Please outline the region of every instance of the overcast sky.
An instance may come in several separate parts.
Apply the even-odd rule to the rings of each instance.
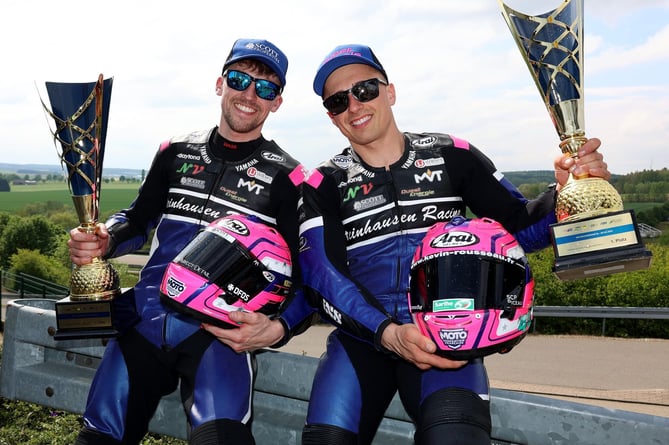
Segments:
[[[496,0],[447,1],[443,0],[341,0],[325,2],[308,0],[230,2],[226,0],[177,2],[162,0],[59,1],[9,0],[0,5],[2,61],[0,89],[0,130],[3,146],[0,162],[58,164],[58,157],[37,92],[46,81],[93,82],[100,73],[114,78],[104,161],[104,167],[147,169],[160,142],[172,136],[217,125],[220,109],[214,86],[225,58],[236,38],[264,38],[278,45],[290,59],[283,105],[266,123],[264,132],[310,168],[346,147],[346,141],[331,123],[311,85],[320,60],[335,46],[346,43],[368,43],[380,59],[397,90],[396,119],[402,131],[439,131],[465,138],[488,154],[502,171],[552,169],[552,158],[559,153],[558,135],[508,29]],[[609,169],[616,174],[669,167],[669,0],[585,0],[585,136],[601,138]],[[509,5],[532,15],[556,9],[560,0],[508,0]]]

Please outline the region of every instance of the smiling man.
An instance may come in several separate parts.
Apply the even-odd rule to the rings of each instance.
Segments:
[[[328,54],[318,68],[313,84],[314,91],[322,98],[328,117],[346,138],[349,146],[316,168],[303,185],[300,258],[305,286],[324,318],[336,326],[327,343],[327,351],[321,357],[312,388],[306,424],[302,438],[303,445],[370,444],[388,405],[398,390],[407,411],[416,424],[416,444],[490,444],[489,384],[482,358],[455,362],[436,353],[437,345],[413,324],[408,305],[409,273],[413,255],[429,228],[437,222],[446,222],[470,209],[477,216],[495,219],[518,238],[527,252],[549,246],[549,225],[556,221],[554,211],[556,187],[552,187],[535,200],[524,199],[484,154],[467,141],[445,133],[414,133],[399,130],[392,109],[397,100],[397,91],[374,52],[367,45],[340,45]],[[610,174],[598,150],[600,140],[592,139],[582,146],[578,161],[565,158],[555,159],[556,181],[565,182],[569,171],[607,178]],[[429,98],[425,98],[425,113],[431,112]]]
[[[252,350],[285,342],[309,321],[310,309],[299,296],[300,272],[297,266],[298,224],[296,211],[303,169],[298,161],[262,135],[263,126],[269,115],[280,108],[289,60],[280,49],[267,40],[241,39],[235,42],[216,81],[215,92],[220,98],[221,114],[218,126],[173,138],[161,144],[138,195],[129,207],[115,214],[92,235],[73,229],[69,243],[71,259],[76,264],[85,264],[98,255],[110,258],[130,253],[145,244],[151,230],[155,228],[150,257],[136,285],[116,299],[117,314],[128,327],[108,345],[91,387],[84,416],[84,426],[75,444],[137,444],[145,434],[150,420],[161,398],[175,390],[180,383],[182,401],[188,420],[189,444],[254,444],[249,424],[254,370]],[[297,290],[286,310],[271,319],[264,314],[235,312],[229,316],[240,327],[228,329],[203,324],[198,319],[167,308],[161,302],[159,289],[166,267],[200,231],[211,222],[230,214],[252,215],[260,222],[277,229],[289,246],[293,260],[293,288]]]

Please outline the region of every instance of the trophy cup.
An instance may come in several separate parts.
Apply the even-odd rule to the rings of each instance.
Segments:
[[[98,218],[102,168],[112,83],[112,78],[104,80],[101,73],[95,83],[64,83],[46,82],[46,88],[52,109],[50,111],[40,97],[44,110],[55,121],[55,130],[50,128],[62,165],[66,168],[68,185],[80,224],[78,230],[94,234]],[[70,279],[70,291],[68,297],[58,301],[55,306],[57,329],[54,336],[55,340],[82,338],[109,337],[117,335],[113,320],[112,300],[120,293],[119,276],[110,263],[99,257],[93,259],[91,263],[74,267]],[[63,149],[58,151],[58,144]]]
[[[558,194],[556,205],[557,223],[551,226],[551,235],[555,256],[553,271],[561,281],[649,268],[651,255],[642,243],[633,210],[625,211],[621,197],[612,185],[603,179],[589,176],[576,178],[571,175]],[[564,0],[557,9],[537,16],[530,16],[512,9],[499,0],[505,20],[541,94],[561,141],[559,147],[564,154],[577,158],[579,148],[586,142],[584,124],[583,67],[583,0]]]

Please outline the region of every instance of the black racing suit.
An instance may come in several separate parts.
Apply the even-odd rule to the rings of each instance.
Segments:
[[[350,147],[312,171],[303,186],[303,215],[300,228],[301,246],[300,254],[305,290],[323,316],[337,327],[328,340],[327,351],[321,359],[313,385],[303,443],[370,443],[389,402],[398,388],[406,409],[417,425],[416,439],[420,443],[436,443],[430,434],[441,430],[434,425],[450,424],[448,432],[455,438],[459,425],[475,425],[474,432],[466,428],[463,433],[474,445],[476,434],[483,434],[481,441],[489,440],[489,386],[482,360],[474,360],[461,369],[445,371],[433,369],[424,372],[384,350],[380,343],[382,333],[389,323],[412,323],[407,298],[410,267],[415,250],[430,226],[465,213],[468,207],[476,216],[494,218],[515,235],[527,252],[545,247],[550,242],[548,225],[555,222],[554,209],[555,192],[551,189],[535,200],[528,201],[496,170],[492,162],[468,142],[443,134],[404,134],[405,150],[402,158],[388,169],[371,167],[365,164]]]
[[[299,192],[304,175],[302,166],[274,143],[263,138],[250,142],[235,144],[224,140],[214,128],[176,138],[162,144],[134,201],[129,208],[113,215],[107,222],[112,242],[107,257],[117,257],[134,251],[144,245],[151,231],[155,228],[149,259],[136,286],[116,300],[118,308],[133,307],[119,312],[135,314],[136,319],[121,321],[134,324],[108,345],[91,387],[84,416],[84,426],[77,443],[137,443],[143,437],[160,398],[176,389],[179,382],[192,443],[208,442],[216,437],[223,443],[253,443],[247,424],[251,417],[251,398],[254,370],[252,353],[237,353],[200,328],[200,321],[167,309],[160,302],[159,288],[166,266],[198,232],[211,221],[235,213],[255,215],[264,223],[277,227],[291,248],[294,259],[293,278],[297,291],[279,318],[290,335],[302,330],[311,310],[302,297],[297,259],[298,220],[296,214]]]

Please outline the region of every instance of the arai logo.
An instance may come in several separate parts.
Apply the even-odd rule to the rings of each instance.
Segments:
[[[439,236],[430,243],[431,247],[438,248],[454,248],[468,246],[476,244],[479,242],[479,238],[475,235],[471,233],[462,231],[450,231]]]
[[[219,222],[220,226],[234,233],[245,236],[248,236],[250,232],[247,226],[240,221],[236,219],[228,218],[222,218]]]

